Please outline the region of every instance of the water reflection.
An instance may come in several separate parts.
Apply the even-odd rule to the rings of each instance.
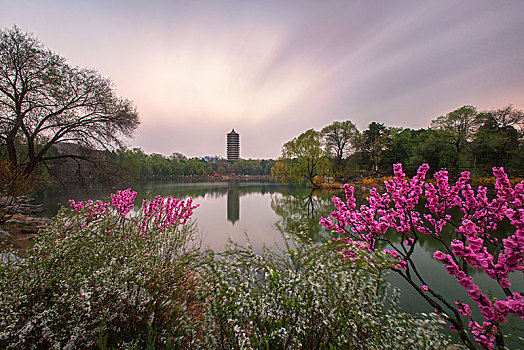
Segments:
[[[81,200],[108,198],[109,194],[129,187],[139,193],[135,202],[137,206],[146,198],[152,198],[157,195],[172,196],[183,199],[190,197],[201,206],[193,214],[200,229],[205,236],[206,243],[212,248],[220,250],[226,243],[229,238],[243,243],[248,235],[253,247],[278,244],[283,241],[282,237],[289,234],[307,235],[315,241],[325,240],[329,235],[325,228],[318,224],[320,217],[329,215],[333,208],[330,199],[334,192],[316,191],[301,187],[294,187],[272,182],[217,182],[178,183],[172,182],[150,182],[121,185],[117,188],[110,188],[94,185],[89,188],[64,189],[60,188],[42,190],[37,195],[37,200],[46,204],[47,208],[45,215],[54,216],[59,208],[59,203],[67,205],[68,199]]]
[[[280,193],[272,194],[271,199],[271,207],[275,213],[279,216],[279,220],[275,224],[275,228],[284,234],[292,233],[302,237],[306,237],[316,242],[325,240],[329,238],[330,234],[324,227],[319,225],[320,218],[323,216],[328,216],[333,210],[331,198],[334,192],[326,191],[317,191],[300,189],[300,190],[296,189]]]
[[[234,225],[236,221],[240,220],[240,197],[237,189],[233,188],[229,188],[227,194],[227,220],[231,222]]]

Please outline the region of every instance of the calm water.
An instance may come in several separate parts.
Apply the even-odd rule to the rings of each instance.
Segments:
[[[193,218],[196,220],[205,245],[217,250],[223,249],[229,239],[242,243],[247,243],[247,237],[254,247],[261,249],[264,245],[273,246],[283,242],[283,236],[299,232],[309,232],[316,241],[329,238],[329,233],[318,224],[321,215],[327,215],[332,211],[330,198],[335,192],[313,193],[309,188],[293,187],[272,182],[219,182],[173,183],[148,182],[132,185],[132,189],[139,192],[134,206],[140,205],[144,198],[152,198],[157,195],[172,196],[182,199],[190,197],[201,206],[195,210]],[[37,201],[46,204],[47,210],[43,215],[54,216],[62,204],[68,206],[68,199],[80,200],[108,198],[110,193],[117,190],[94,186],[90,188],[74,189],[50,189],[39,192],[36,197]]]
[[[327,240],[332,237],[330,233],[318,224],[321,216],[328,216],[334,209],[331,200],[332,195],[343,196],[343,191],[313,190],[301,187],[293,187],[271,182],[211,182],[189,183],[166,183],[151,182],[134,185],[131,188],[139,193],[135,204],[140,204],[145,196],[151,198],[156,195],[173,196],[181,199],[191,197],[201,206],[193,213],[203,237],[204,244],[214,249],[222,250],[229,238],[241,244],[246,244],[248,240],[259,251],[264,245],[269,247],[282,246],[284,236],[292,234],[306,234],[315,241]],[[432,258],[433,251],[437,248],[431,240],[422,241],[415,255],[416,262],[422,275],[426,277],[427,284],[435,288],[443,295],[454,300],[468,301],[468,297],[458,285],[455,279],[447,274],[441,264]],[[48,190],[38,193],[37,199],[48,207],[46,214],[50,216],[55,214],[60,204],[68,206],[68,199],[82,200],[107,198],[111,190],[95,186],[89,189],[63,190]],[[395,275],[389,275],[390,282],[401,290],[400,305],[403,311],[413,313],[434,311],[431,307],[402,280]],[[502,297],[492,280],[478,273],[473,280],[482,286],[498,292],[493,294],[498,297]],[[524,290],[524,280],[520,278],[512,280],[514,290],[520,291]],[[521,321],[515,321],[517,325],[523,326]]]

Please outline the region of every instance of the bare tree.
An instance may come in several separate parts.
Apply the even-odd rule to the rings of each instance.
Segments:
[[[138,114],[131,101],[116,97],[111,81],[99,75],[97,71],[70,66],[66,60],[45,47],[38,39],[15,28],[0,30],[0,144],[3,154],[13,166],[19,168],[28,176],[40,165],[48,161],[64,158],[80,158],[74,154],[49,154],[51,147],[60,143],[73,143],[96,149],[106,149],[120,145],[121,136],[130,136],[139,124]]]
[[[524,111],[516,109],[513,105],[508,105],[508,106],[494,110],[480,112],[479,117],[483,123],[487,119],[491,119],[495,122],[497,127],[502,128],[512,126],[516,129],[522,131],[524,124]]]

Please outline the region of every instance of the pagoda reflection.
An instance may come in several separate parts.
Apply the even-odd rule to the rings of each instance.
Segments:
[[[227,196],[227,220],[231,222],[234,225],[236,221],[240,220],[239,219],[240,203],[239,198],[240,200],[238,189],[228,189]]]

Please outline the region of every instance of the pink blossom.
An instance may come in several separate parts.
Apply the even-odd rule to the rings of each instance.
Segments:
[[[320,224],[339,233],[355,234],[366,244],[365,249],[375,251],[381,239],[396,243],[399,239],[389,239],[389,235],[401,235],[401,243],[393,250],[386,250],[386,254],[399,261],[391,266],[398,274],[403,269],[409,269],[407,263],[420,235],[426,235],[444,245],[441,235],[445,226],[457,224],[455,230],[456,239],[433,254],[434,258],[442,263],[449,274],[455,277],[458,283],[477,305],[486,321],[482,325],[472,321],[468,327],[482,347],[492,348],[498,324],[506,322],[506,317],[509,313],[524,319],[524,299],[520,293],[508,293],[511,286],[508,280],[509,274],[524,270],[524,181],[512,188],[504,168],[493,168],[496,195],[489,198],[487,188],[481,186],[475,191],[469,183],[470,173],[465,171],[454,184],[450,184],[448,172],[441,170],[434,175],[436,185],[424,181],[429,167],[425,164],[419,168],[416,176],[409,182],[400,164],[394,164],[394,178],[386,183],[386,193],[381,194],[375,189],[371,190],[367,205],[356,208],[353,188],[346,185],[346,204],[336,197],[332,198],[336,208],[330,218],[322,218]],[[490,300],[469,275],[470,268],[478,270],[497,282],[508,297],[504,300]],[[495,237],[494,232],[502,220],[508,220],[515,230],[502,239]],[[456,306],[461,315],[471,317],[470,305],[457,302]],[[423,195],[425,195],[425,214],[415,210]],[[496,250],[491,249],[494,244],[501,247]],[[430,288],[425,285],[421,288],[426,291]]]
[[[142,205],[141,220],[137,221],[133,218],[131,222],[139,225],[142,232],[145,233],[149,230],[163,230],[185,224],[193,214],[194,209],[198,207],[198,204],[193,205],[192,199],[180,200],[173,197],[165,197],[157,196],[153,201],[144,200]],[[104,217],[111,208],[114,208],[120,217],[124,218],[132,209],[137,193],[129,188],[111,195],[111,202],[104,203],[103,201],[99,201],[95,202],[89,199],[86,203],[69,200],[70,206],[76,211],[86,210],[86,221],[80,225],[84,227],[94,220]]]
[[[118,212],[120,216],[125,217],[130,210],[132,209],[134,201],[138,192],[133,191],[129,188],[123,191],[119,191],[115,194],[111,194],[111,204]]]
[[[455,303],[457,306],[459,311],[463,316],[467,317],[471,316],[472,312],[469,306],[469,305],[459,302],[455,302]]]
[[[193,213],[193,210],[199,206],[198,204],[194,205],[192,203],[192,199],[180,200],[174,197],[166,197],[156,196],[154,200],[150,201],[144,200],[143,205],[143,211],[144,215],[141,222],[141,229],[144,234],[148,229],[164,230],[179,225],[184,225]]]

